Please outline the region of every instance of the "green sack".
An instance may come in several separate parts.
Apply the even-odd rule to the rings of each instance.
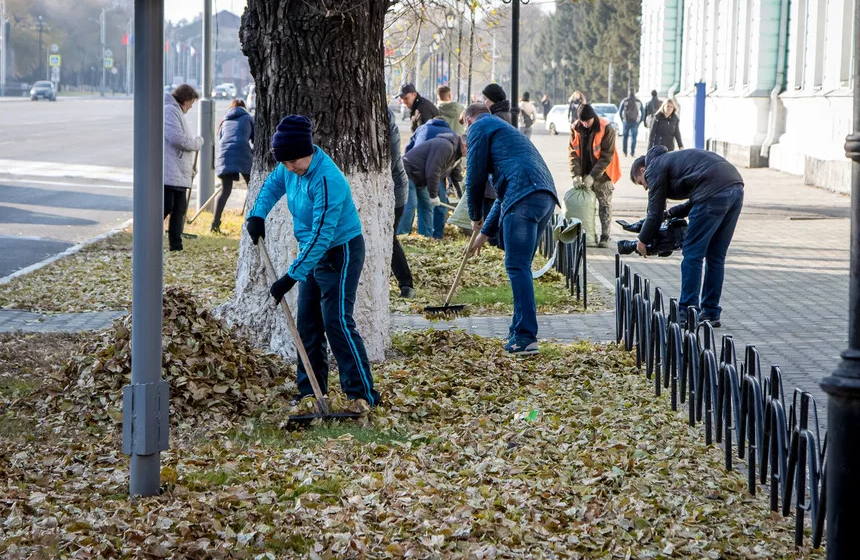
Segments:
[[[597,203],[595,194],[591,190],[584,188],[572,188],[564,195],[565,211],[565,217],[569,219],[578,219],[582,224],[582,228],[586,234],[587,244],[591,246],[597,246],[596,213]]]

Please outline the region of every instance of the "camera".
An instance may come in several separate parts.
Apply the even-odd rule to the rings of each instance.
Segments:
[[[673,251],[681,249],[685,239],[688,222],[681,218],[670,218],[662,223],[652,243],[647,249],[647,256],[656,255],[662,257],[669,257]],[[617,244],[618,254],[625,255],[633,254],[636,250],[637,240],[620,240]],[[641,230],[644,220],[632,223],[617,220],[624,230],[637,233]]]

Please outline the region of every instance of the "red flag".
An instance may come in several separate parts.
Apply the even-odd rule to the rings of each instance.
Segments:
[[[128,43],[129,38],[127,33],[123,35],[122,42],[123,45],[127,47]]]

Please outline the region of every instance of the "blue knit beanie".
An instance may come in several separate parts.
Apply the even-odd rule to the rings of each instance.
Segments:
[[[314,150],[311,120],[301,115],[289,115],[281,120],[272,139],[272,151],[277,162],[291,161],[312,155]]]

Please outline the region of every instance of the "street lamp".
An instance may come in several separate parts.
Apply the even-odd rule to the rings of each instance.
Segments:
[[[563,92],[565,96],[567,91],[568,91],[566,79],[567,77],[567,71],[566,69],[569,63],[568,59],[564,56],[561,60],[562,71],[563,85]]]
[[[114,3],[112,6],[104,8],[101,10],[99,18],[100,30],[101,54],[102,59],[101,62],[102,72],[100,88],[100,96],[105,97],[106,73],[105,63],[106,53],[106,32],[105,28],[106,18],[106,13],[119,7],[119,3]],[[41,46],[41,30],[40,32],[40,48]]]
[[[828,395],[828,429],[826,499],[827,555],[829,560],[847,560],[855,557],[860,547],[860,512],[855,505],[860,497],[860,448],[857,444],[856,436],[860,430],[860,41],[854,40],[853,133],[847,136],[845,145],[846,155],[852,162],[851,222],[848,317],[848,349],[843,352],[837,370],[830,376],[822,380],[821,387]],[[854,2],[854,37],[860,33],[860,2]]]
[[[550,63],[551,64],[553,79],[553,93],[555,98],[558,99],[557,88],[557,79],[556,81],[558,62],[553,58]]]

